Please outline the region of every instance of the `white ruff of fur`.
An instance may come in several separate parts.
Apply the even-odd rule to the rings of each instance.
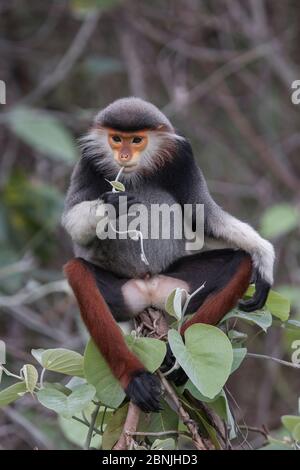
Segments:
[[[165,163],[172,160],[177,140],[184,140],[184,138],[176,134],[156,131],[148,131],[148,143],[146,149],[141,153],[139,162],[137,168],[132,171],[122,173],[122,179],[128,179],[135,183],[146,174],[154,173],[165,165]],[[108,132],[104,129],[93,129],[87,135],[80,139],[80,147],[83,152],[83,158],[91,160],[95,166],[104,173],[107,178],[114,178],[120,169],[120,167],[114,158],[113,153],[108,141]]]
[[[214,235],[228,242],[229,246],[239,248],[244,250],[250,254],[252,258],[254,266],[258,271],[263,279],[267,281],[271,286],[273,283],[273,269],[275,257],[274,249],[271,243],[263,238],[249,225],[239,220],[227,213],[222,211],[221,216],[216,221],[214,225]]]

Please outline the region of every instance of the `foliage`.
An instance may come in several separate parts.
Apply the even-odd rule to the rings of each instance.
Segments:
[[[19,380],[0,392],[0,406],[5,406],[19,399],[25,394],[36,395],[40,404],[57,414],[62,431],[70,441],[81,447],[94,445],[103,449],[112,449],[121,434],[128,410],[128,403],[124,392],[119,383],[112,374],[106,362],[91,339],[87,345],[83,356],[76,352],[64,348],[52,349],[32,349],[32,355],[42,368],[40,374],[33,364],[25,364],[22,368],[19,376],[10,372],[2,366],[3,373]],[[176,360],[175,369],[179,364],[188,376],[187,383],[175,390],[183,405],[197,423],[203,435],[209,437],[215,448],[222,448],[222,443],[208,416],[198,404],[204,403],[226,423],[230,439],[236,438],[237,428],[225,390],[226,381],[241,365],[247,355],[247,336],[235,329],[228,328],[229,323],[234,319],[253,323],[265,332],[271,325],[271,312],[278,316],[279,306],[283,306],[288,311],[285,299],[275,291],[270,293],[268,303],[271,307],[270,312],[259,311],[252,315],[247,315],[235,309],[224,318],[218,327],[202,324],[191,325],[185,332],[184,341],[178,332],[185,320],[184,314],[190,299],[195,293],[189,296],[183,289],[175,289],[166,301],[166,309],[172,317],[176,319],[169,331],[168,340]],[[174,449],[180,447],[181,434],[186,440],[189,432],[168,404],[167,398],[162,395],[162,412],[147,416],[142,414],[137,432],[145,433],[145,437],[136,437],[136,445],[142,448],[161,449]],[[135,330],[125,336],[128,347],[138,356],[147,370],[154,373],[159,369],[166,353],[165,341],[144,337],[138,337]],[[292,416],[284,416],[281,420],[295,442],[299,440],[300,418]],[[64,380],[58,382],[45,382],[45,374],[49,375],[56,373],[73,378],[64,386]],[[177,429],[177,436],[167,436],[163,439],[154,437]]]

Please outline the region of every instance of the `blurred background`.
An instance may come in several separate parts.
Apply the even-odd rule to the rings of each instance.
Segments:
[[[75,302],[64,293],[62,266],[72,255],[70,242],[60,226],[62,207],[72,167],[78,158],[76,141],[89,127],[94,114],[113,100],[122,96],[135,95],[153,102],[165,112],[177,128],[191,140],[197,159],[207,178],[210,189],[216,201],[234,215],[249,222],[275,244],[277,256],[275,288],[291,299],[293,318],[300,320],[300,282],[299,207],[300,185],[300,106],[292,103],[292,82],[300,78],[300,4],[295,0],[202,0],[85,0],[46,0],[42,1],[0,0],[0,79],[6,83],[6,104],[0,104],[0,336],[7,344],[7,368],[18,372],[20,365],[32,361],[31,348],[65,347],[82,352],[86,339]],[[240,423],[255,426],[267,425],[272,431],[280,428],[280,415],[296,412],[300,386],[299,373],[270,362],[247,359],[229,383],[235,414]],[[0,411],[0,449],[75,448],[76,440],[69,430],[56,427],[55,416],[25,396],[21,403]],[[243,327],[250,339],[250,351],[291,360],[291,342],[300,336],[275,324],[267,335],[251,327]],[[258,436],[250,432],[247,439],[254,445]]]

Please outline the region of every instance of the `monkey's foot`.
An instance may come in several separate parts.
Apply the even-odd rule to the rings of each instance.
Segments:
[[[143,411],[147,413],[150,412],[158,412],[162,409],[160,405],[161,388],[159,380],[156,376],[146,371],[141,371],[133,377],[125,391],[127,395],[131,400],[134,403]]]
[[[267,299],[270,289],[270,284],[265,281],[259,276],[256,282],[256,288],[253,297],[247,300],[240,300],[239,304],[238,305],[240,309],[246,312],[251,312],[263,308]]]
[[[179,367],[179,368],[166,375],[166,379],[172,381],[177,386],[183,385],[188,379],[187,375],[181,367]],[[176,361],[176,360],[170,348],[169,343],[167,346],[167,351],[162,365],[160,369],[163,373],[165,373],[173,367]]]

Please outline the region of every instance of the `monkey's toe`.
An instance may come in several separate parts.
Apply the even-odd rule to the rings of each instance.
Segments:
[[[143,371],[134,376],[134,377],[130,382],[126,389],[126,393],[129,398],[143,411],[147,413],[150,412],[158,412],[162,409],[160,404],[161,388],[159,380],[156,376],[146,371]]]

